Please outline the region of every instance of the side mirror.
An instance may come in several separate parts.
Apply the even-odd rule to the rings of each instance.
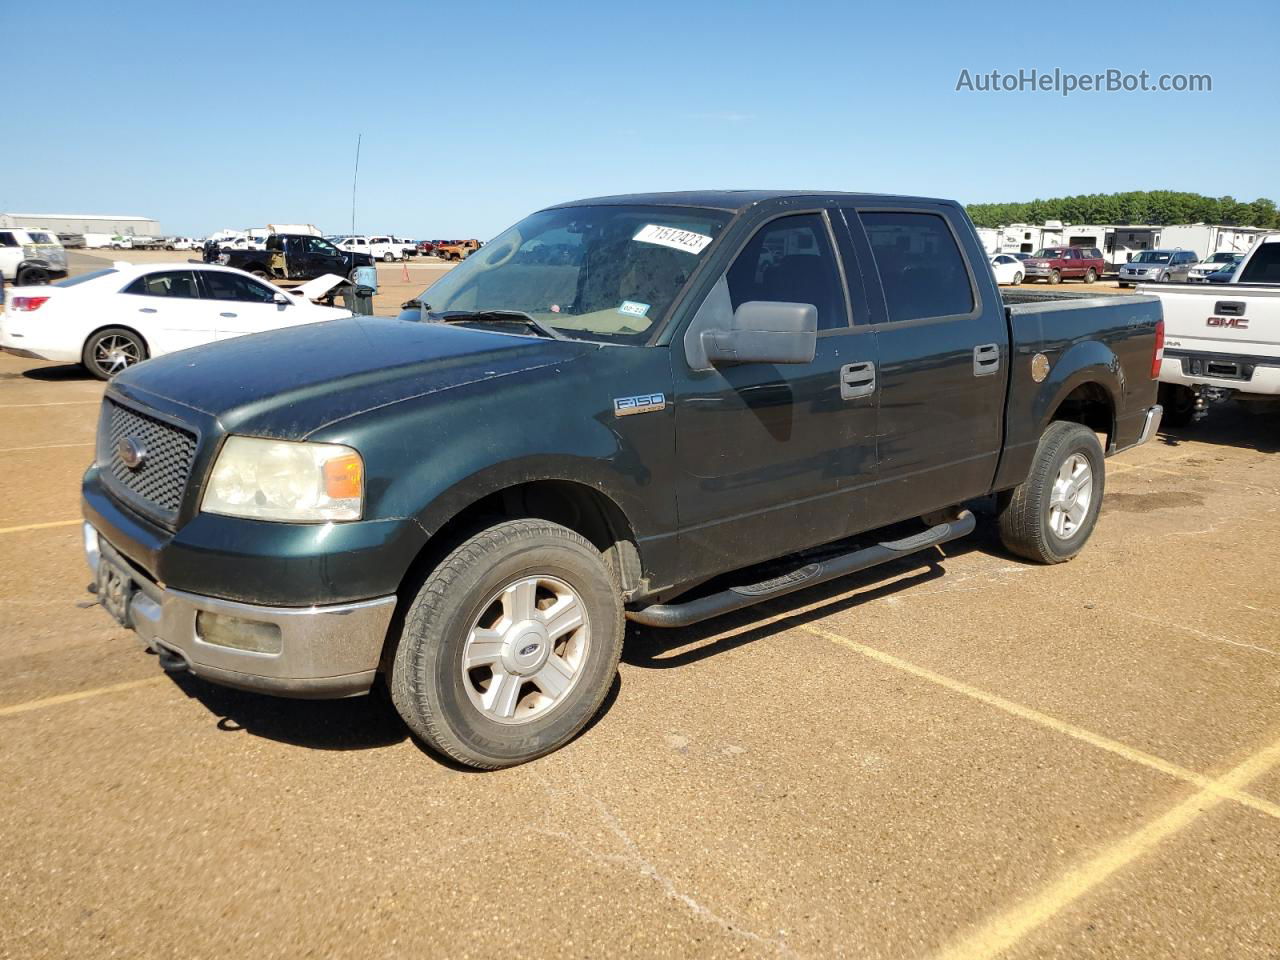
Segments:
[[[290,306],[293,302],[283,293],[278,292],[273,295],[273,303],[280,306]]]
[[[805,364],[813,362],[816,352],[817,324],[817,308],[811,304],[770,301],[750,301],[741,304],[734,313],[730,330],[707,330],[701,333],[702,345],[708,361],[714,365],[753,363]]]

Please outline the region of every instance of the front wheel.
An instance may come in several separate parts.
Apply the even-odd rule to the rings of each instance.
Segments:
[[[384,254],[382,258],[384,262],[389,263],[393,262],[395,259],[394,255],[389,251]]]
[[[1039,562],[1049,564],[1064,562],[1079,553],[1091,535],[1101,506],[1105,483],[1105,456],[1095,433],[1085,425],[1057,420],[1050,424],[1041,438],[1027,479],[1017,487],[1000,495],[998,503],[999,527],[1002,542],[1012,553]]]
[[[146,359],[147,353],[145,344],[137,334],[124,328],[107,328],[96,333],[87,340],[82,353],[82,362],[90,374],[101,380],[107,380],[126,369]]]
[[[1015,272],[1014,276],[1012,281],[1013,285],[1019,285],[1022,283],[1024,276],[1022,272]]]
[[[1053,285],[1061,282],[1061,275],[1060,271],[1055,269],[1051,271],[1048,280],[1049,284]]]
[[[408,612],[391,671],[391,693],[398,711],[411,730],[430,746],[464,764],[483,769],[495,769],[529,761],[565,745],[594,717],[615,677],[624,631],[622,603],[614,582],[600,554],[588,541],[565,527],[542,520],[526,519],[498,523],[461,544],[427,577]]]
[[[15,278],[15,284],[19,286],[35,286],[49,284],[50,278],[48,271],[42,267],[30,266],[19,270]]]

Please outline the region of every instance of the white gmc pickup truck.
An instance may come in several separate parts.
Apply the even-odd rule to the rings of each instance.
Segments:
[[[1208,403],[1224,401],[1238,395],[1280,398],[1280,233],[1263,237],[1241,263],[1229,284],[1162,284],[1140,285],[1137,292],[1157,296],[1162,302],[1166,336],[1160,376],[1160,402],[1164,407],[1164,424],[1180,427],[1205,416]]]

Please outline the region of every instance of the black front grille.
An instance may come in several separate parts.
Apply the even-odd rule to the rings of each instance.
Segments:
[[[196,434],[106,398],[100,435],[99,462],[116,486],[170,520],[177,515],[188,480],[197,447]],[[129,445],[141,454],[141,462],[134,468],[126,464],[122,450]]]

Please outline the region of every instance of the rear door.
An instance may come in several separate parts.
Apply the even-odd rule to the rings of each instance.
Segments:
[[[136,278],[111,299],[110,309],[119,324],[136,330],[146,342],[151,357],[210,342],[215,339],[215,312],[202,300],[194,270],[164,270],[144,274]]]
[[[956,209],[943,205],[904,205],[900,207],[845,208],[845,220],[855,246],[868,251],[868,294],[876,301],[875,326],[879,361],[878,480],[868,508],[877,525],[904,519],[988,493],[1001,451],[1008,347],[1003,305],[992,285],[978,280],[984,254],[967,222]]]
[[[830,541],[866,527],[865,499],[875,474],[875,340],[857,271],[841,271],[830,212],[822,209],[780,215],[759,226],[740,249],[672,350],[679,477],[677,493],[682,557],[687,573],[730,569]],[[807,364],[748,363],[703,370],[696,359],[702,329],[725,328],[738,305],[755,300],[813,303],[817,308],[819,330],[815,360]],[[844,279],[849,274],[852,314]]]

